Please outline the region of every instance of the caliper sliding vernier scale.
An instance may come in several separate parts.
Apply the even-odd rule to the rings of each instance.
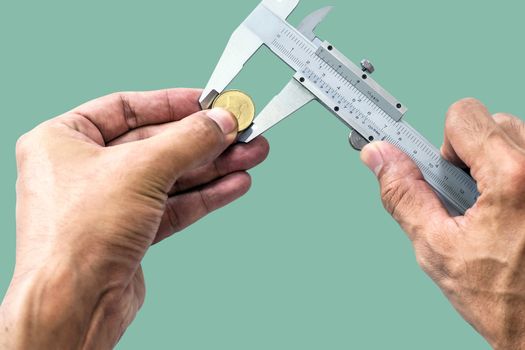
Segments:
[[[263,0],[233,33],[200,99],[202,109],[209,108],[215,97],[225,89],[241,70],[244,65],[261,46],[265,45],[296,72],[292,79],[279,94],[275,96],[256,118],[251,127],[239,135],[239,142],[249,142],[312,100],[317,100],[321,103],[351,129],[350,142],[358,150],[372,140],[384,140],[396,146],[413,159],[420,169],[426,180],[440,197],[450,212],[454,214],[462,214],[475,203],[478,193],[476,183],[468,174],[441,158],[438,150],[412,127],[401,120],[407,109],[370,77],[374,67],[368,62],[363,60],[361,70],[329,43],[318,38],[313,31],[329,12],[331,7],[321,9],[306,17],[296,29],[285,20],[297,5],[300,0]]]

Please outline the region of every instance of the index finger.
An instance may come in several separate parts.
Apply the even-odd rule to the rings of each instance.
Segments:
[[[510,140],[494,120],[489,112],[483,104],[475,99],[469,98],[457,102],[451,106],[447,114],[444,142],[442,148],[442,152],[445,157],[457,163],[461,161],[470,169],[472,176],[476,179],[481,190],[487,178],[494,176],[497,169],[496,165],[500,163],[502,155],[508,154],[512,148]]]
[[[101,97],[86,103],[69,112],[81,117],[95,126],[98,130],[105,144],[131,130],[142,126],[160,124],[179,120],[189,115],[201,110],[198,100],[202,90],[196,89],[175,88],[162,90],[142,92],[120,92]]]

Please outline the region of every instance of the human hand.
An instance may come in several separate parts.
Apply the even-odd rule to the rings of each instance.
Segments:
[[[200,111],[198,100],[201,90],[172,89],[162,91],[112,94],[87,103],[67,113],[42,124],[21,138],[17,145],[17,243],[16,266],[11,284],[0,309],[0,347],[27,349],[92,348],[101,349],[113,347],[134,317],[144,300],[145,286],[140,262],[151,245],[186,227],[210,212],[231,202],[244,194],[250,186],[250,177],[245,171],[263,161],[268,152],[268,143],[261,137],[248,144],[237,144],[227,148],[237,137],[237,124],[235,118],[224,110]]]
[[[451,162],[470,170],[481,194],[473,207],[466,212],[464,216],[451,217],[423,178],[421,173],[414,163],[404,154],[391,145],[383,142],[369,144],[362,151],[361,158],[378,176],[384,206],[408,235],[413,244],[417,261],[426,273],[433,279],[460,314],[496,349],[525,349],[525,124],[516,117],[505,114],[491,115],[481,103],[473,99],[466,99],[453,104],[447,115],[442,155]]]

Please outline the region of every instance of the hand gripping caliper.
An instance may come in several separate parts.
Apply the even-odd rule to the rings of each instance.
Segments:
[[[255,119],[253,125],[238,136],[238,142],[249,142],[311,101],[316,99],[352,130],[349,139],[353,148],[360,149],[369,142],[376,140],[388,141],[406,154],[417,164],[425,179],[439,196],[449,211],[455,215],[461,215],[474,204],[479,194],[474,180],[466,173],[440,157],[440,153],[433,145],[402,119],[408,109],[371,78],[374,68],[369,61],[363,60],[360,69],[328,42],[320,39],[314,34],[314,30],[330,11],[331,7],[323,8],[307,16],[296,29],[285,20],[298,4],[300,0],[263,0],[233,33],[199,101],[203,109],[208,109],[217,95],[223,91],[238,74],[245,64],[263,44],[295,71],[293,77],[280,93],[276,95]]]

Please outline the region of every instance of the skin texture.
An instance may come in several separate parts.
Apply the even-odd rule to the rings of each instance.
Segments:
[[[233,144],[237,134],[236,119],[224,110],[200,111],[198,100],[201,90],[173,89],[150,92],[118,93],[97,99],[42,124],[20,138],[16,148],[18,173],[17,190],[17,250],[14,276],[0,309],[0,349],[108,349],[113,347],[131,322],[144,301],[145,291],[144,278],[140,263],[149,247],[241,196],[249,189],[251,181],[246,171],[263,161],[270,147],[263,137],[249,144]]]
[[[470,170],[481,194],[474,206],[466,212],[464,216],[451,217],[423,178],[421,172],[407,156],[387,143],[379,142],[366,145],[361,154],[362,161],[378,176],[383,205],[407,234],[413,244],[417,261],[423,269],[441,289],[459,313],[496,349],[525,349],[525,200],[525,125],[520,119],[508,114],[491,115],[481,103],[474,99],[466,99],[453,104],[447,114],[444,140],[441,150],[444,157],[455,164]]]
[[[186,227],[210,212],[238,198],[248,190],[251,180],[245,171],[263,161],[268,152],[268,143],[262,137],[247,145],[233,145],[237,127],[235,118],[223,110],[200,111],[197,102],[200,90],[176,89],[151,92],[114,94],[90,102],[39,126],[21,138],[17,145],[17,257],[13,279],[0,309],[0,348],[5,349],[108,349],[113,347],[131,322],[144,301],[145,285],[140,262],[150,246]],[[481,103],[471,98],[453,104],[447,115],[442,155],[450,161],[469,170],[476,180],[481,194],[475,205],[462,216],[451,218],[409,157],[387,143],[373,143],[362,149],[362,159],[378,176],[384,206],[413,241],[417,262],[436,283],[458,311],[496,349],[525,349],[525,204],[525,124],[509,114],[491,115]]]

